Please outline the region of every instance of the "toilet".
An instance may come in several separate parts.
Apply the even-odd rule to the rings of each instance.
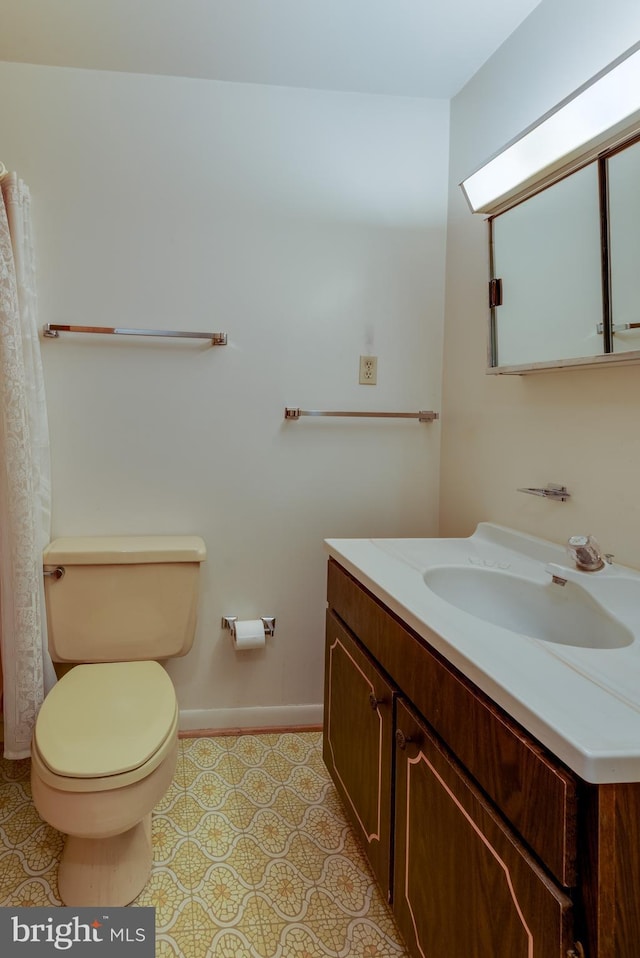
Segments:
[[[44,552],[45,593],[50,653],[61,678],[46,697],[37,718],[31,746],[31,780],[33,800],[41,818],[67,836],[58,872],[59,895],[67,906],[118,906],[130,903],[146,885],[152,866],[151,812],[171,784],[176,765],[178,745],[178,703],[172,682],[159,660],[185,655],[192,646],[196,623],[200,563],[206,559],[205,543],[197,536],[65,537],[53,541]]]

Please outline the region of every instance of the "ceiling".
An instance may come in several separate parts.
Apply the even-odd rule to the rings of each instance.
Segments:
[[[367,93],[440,98],[452,98],[541,0],[0,0],[0,59],[42,64]]]

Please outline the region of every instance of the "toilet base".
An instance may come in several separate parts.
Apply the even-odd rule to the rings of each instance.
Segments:
[[[115,906],[126,905],[135,899],[147,882],[152,868],[151,813],[148,813],[138,824],[123,833],[107,838],[94,839],[68,835],[58,870],[58,888],[60,896],[65,905],[74,907],[91,906]]]

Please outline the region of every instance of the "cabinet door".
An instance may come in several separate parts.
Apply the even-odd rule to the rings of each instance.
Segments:
[[[603,354],[602,335],[597,334],[597,325],[602,322],[602,303],[599,192],[597,163],[593,162],[587,166],[492,219],[494,276],[502,278],[503,304],[494,308],[495,336],[493,346],[497,366],[530,365]]]
[[[477,958],[564,958],[572,942],[572,912],[570,900],[543,872],[441,744],[401,700],[397,700],[395,859],[394,909],[399,926],[413,954],[427,958],[444,955]]]
[[[390,867],[391,813],[391,773],[393,721],[393,690],[380,671],[330,611],[327,616],[325,679],[325,700],[323,752],[325,761],[343,801],[348,815],[366,851],[373,870],[384,894],[389,897],[391,885]]]

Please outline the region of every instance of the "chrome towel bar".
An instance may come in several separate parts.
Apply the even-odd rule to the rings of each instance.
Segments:
[[[298,408],[286,407],[284,416],[285,420],[297,420],[302,417],[338,417],[361,418],[393,418],[416,419],[420,422],[428,423],[439,419],[439,414],[433,411],[425,410],[413,413],[401,412],[380,412],[358,411],[337,411],[303,410]]]
[[[172,338],[207,339],[214,346],[227,345],[227,333],[189,332],[184,331],[102,327],[51,324],[44,324],[43,329],[43,335],[48,338],[58,338],[60,332],[125,335]]]

